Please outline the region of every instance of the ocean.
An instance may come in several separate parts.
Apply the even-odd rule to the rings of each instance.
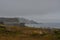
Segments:
[[[44,23],[40,24],[25,24],[26,26],[30,27],[34,27],[41,28],[39,27],[44,28],[60,28],[60,23]]]

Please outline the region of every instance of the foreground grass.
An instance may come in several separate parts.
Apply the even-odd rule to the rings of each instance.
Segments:
[[[45,29],[37,28],[25,27],[2,27],[4,28],[0,28],[0,40],[60,40],[60,29]]]

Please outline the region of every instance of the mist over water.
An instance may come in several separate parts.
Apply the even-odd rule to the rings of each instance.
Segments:
[[[34,27],[41,28],[39,27],[44,28],[60,28],[60,23],[45,23],[41,24],[25,24],[25,25],[30,27]]]

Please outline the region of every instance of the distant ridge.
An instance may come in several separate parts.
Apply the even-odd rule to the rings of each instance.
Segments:
[[[30,20],[25,18],[15,17],[0,17],[0,21],[5,20],[3,21],[7,20],[11,20],[14,19],[12,20],[17,22],[18,21],[20,23],[31,24],[36,24],[38,23],[33,20]]]

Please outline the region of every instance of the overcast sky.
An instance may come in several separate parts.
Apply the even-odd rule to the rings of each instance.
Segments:
[[[11,16],[23,17],[29,19],[34,20],[38,22],[48,23],[49,22],[60,22],[60,0],[0,0],[0,16],[6,16],[13,17]]]

